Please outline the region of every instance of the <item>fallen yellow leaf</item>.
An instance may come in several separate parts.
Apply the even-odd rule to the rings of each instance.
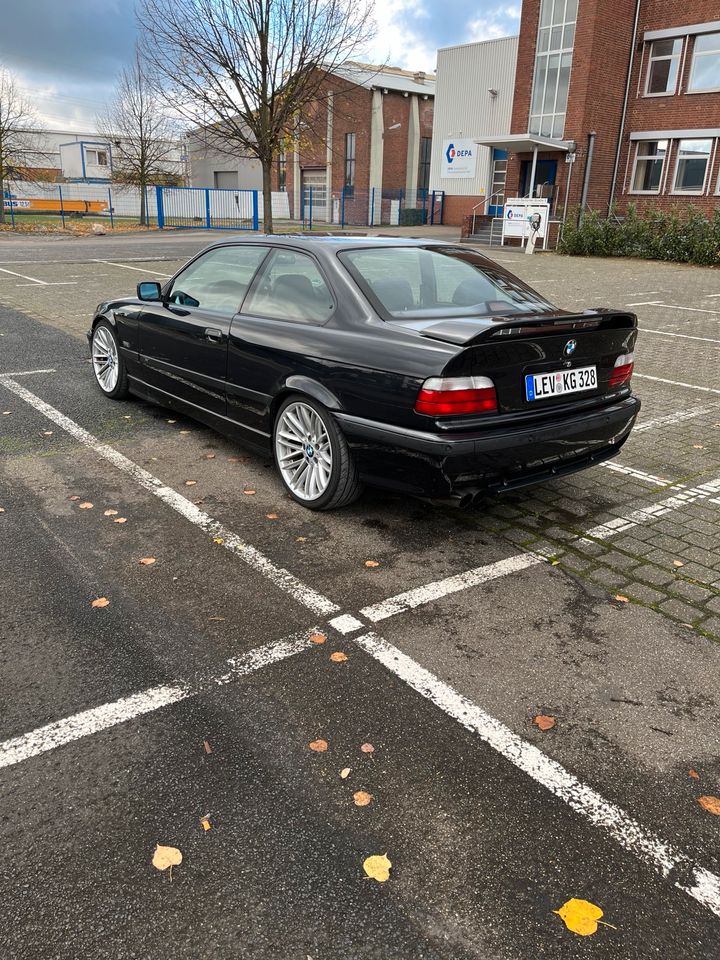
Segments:
[[[224,544],[224,538],[220,537],[215,537],[214,539],[213,537],[213,542],[220,545]]]
[[[713,796],[701,796],[698,800],[698,802],[702,808],[713,815],[720,816],[720,798]]]
[[[223,622],[227,619],[225,617],[213,616],[209,618],[209,621],[214,622]]]
[[[211,460],[216,458],[216,454],[214,453],[208,453],[204,455],[204,459]]]
[[[315,752],[326,752],[328,748],[328,742],[322,739],[318,739],[309,743],[309,748]]]
[[[306,542],[308,538],[299,536],[297,537],[296,538],[296,542]]]
[[[355,805],[360,806],[366,806],[370,804],[373,798],[371,794],[365,791],[358,791],[354,793],[353,797]]]
[[[172,424],[176,423],[176,420],[172,419],[168,419],[167,422],[167,423]]]
[[[203,744],[204,750],[206,754],[212,754],[212,749],[208,741],[204,739]]]
[[[274,513],[268,513],[267,515],[266,513],[266,518],[270,520],[277,520],[278,518],[278,514]]]
[[[704,445],[700,444],[693,444],[693,448],[696,449],[704,449]]]
[[[123,524],[127,522],[127,518],[123,517],[118,517],[113,520],[114,523],[119,524]]]
[[[673,566],[678,567],[678,568],[684,566],[684,562],[679,560],[674,560],[673,562]]]
[[[614,599],[619,602],[623,603],[627,603],[629,602],[629,598],[623,595],[617,594],[619,595],[615,595]]]
[[[92,601],[91,606],[93,608],[104,608],[110,604],[110,599],[103,597],[96,599]]]
[[[180,435],[187,435],[191,432],[188,430],[183,430],[179,431]],[[174,420],[173,422],[175,422]]]
[[[156,847],[152,860],[152,863],[158,870],[163,871],[178,865],[182,862],[182,854],[180,850],[174,847],[159,845],[159,843]]]
[[[45,436],[49,436],[53,435],[53,431],[43,431],[43,435]]]
[[[347,779],[351,771],[351,768],[347,767],[345,768],[344,768],[340,771],[340,775],[341,779]]]
[[[2,415],[7,416],[7,415],[11,415],[11,411],[7,410],[2,412]]]
[[[550,716],[544,715],[538,715],[533,718],[533,722],[540,730],[545,731],[553,728],[556,724],[556,719]]]
[[[379,566],[380,565],[378,561],[374,560],[366,560],[364,565],[368,568],[374,568]]]
[[[599,919],[603,916],[603,910],[590,902],[582,899],[572,898],[562,905],[560,909],[553,912],[561,917],[568,929],[581,936],[587,936],[595,934],[598,928],[598,922],[617,930],[617,928]]]
[[[211,824],[208,816],[200,818],[200,822],[202,826],[204,831],[209,831],[211,828]]]
[[[81,499],[80,497],[76,495],[73,495],[69,497],[69,500],[75,502],[80,500]]]
[[[360,750],[365,753],[373,753],[375,750],[374,746],[370,743],[365,743],[361,745]]]
[[[189,486],[196,485],[197,481],[193,480],[186,480],[185,483],[186,486]]]
[[[139,560],[139,564],[147,566],[154,564],[156,561],[156,559],[152,557],[146,557]]]
[[[103,515],[107,517],[113,516],[117,516],[118,515],[118,511],[113,509],[107,509],[109,510],[105,510]]]
[[[323,633],[319,632],[315,632],[310,635],[310,641],[317,645],[323,644],[327,641],[327,636]]]
[[[94,505],[90,502],[84,502],[79,504],[79,509],[92,509]]]
[[[256,492],[255,489],[249,488],[245,488],[242,492],[246,495],[255,495]]]
[[[337,663],[344,662],[348,659],[347,655],[340,651],[335,651],[330,656],[330,660]]]
[[[700,779],[699,775],[696,770],[691,768],[688,772],[688,774],[691,778],[696,779]]]
[[[386,855],[374,855],[364,859],[363,868],[367,876],[379,882],[386,882],[389,878],[390,874],[391,862]]]
[[[0,507],[0,513],[2,513],[6,512],[5,509],[5,508]]]

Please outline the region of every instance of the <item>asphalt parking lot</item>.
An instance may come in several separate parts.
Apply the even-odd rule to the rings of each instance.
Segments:
[[[11,958],[229,958],[507,960],[586,958],[715,958],[720,952],[720,821],[697,801],[720,793],[718,681],[720,640],[720,284],[717,271],[669,264],[571,259],[494,249],[493,255],[563,307],[628,306],[641,318],[634,387],[644,402],[638,427],[616,462],[458,512],[371,490],[344,512],[314,515],[285,497],[269,463],[191,421],[136,400],[112,404],[94,386],[84,335],[96,302],[132,290],[138,279],[163,278],[214,236],[186,235],[0,243],[0,659],[0,941]],[[588,938],[571,933],[554,912],[574,896],[599,905],[606,923]],[[169,876],[150,863],[157,843],[179,847],[184,861]],[[393,863],[387,883],[365,877],[364,858],[385,853]],[[545,732],[532,721],[540,714],[556,720]]]

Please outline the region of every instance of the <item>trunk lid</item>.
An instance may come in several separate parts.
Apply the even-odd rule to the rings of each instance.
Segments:
[[[611,387],[609,383],[617,358],[634,351],[638,322],[633,314],[608,310],[597,310],[576,314],[560,311],[556,314],[491,318],[484,317],[441,320],[413,320],[401,323],[405,328],[412,327],[421,336],[457,345],[460,349],[443,370],[443,377],[482,376],[493,379],[497,393],[499,419],[508,414],[521,415],[531,419],[559,416],[572,409],[599,405],[611,397],[629,393],[628,385]],[[578,383],[582,389],[529,399],[527,377],[535,375],[549,375],[544,382],[551,387],[559,381]],[[571,371],[593,369],[595,378],[592,386],[587,386],[591,373],[577,373],[571,379],[562,375]],[[493,415],[482,417],[487,422]]]

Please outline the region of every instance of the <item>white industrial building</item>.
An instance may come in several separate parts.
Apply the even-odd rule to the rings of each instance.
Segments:
[[[96,183],[112,180],[114,156],[122,142],[121,138],[101,138],[96,132],[80,133],[74,131],[37,129],[23,131],[23,139],[28,144],[21,164],[28,169],[30,175],[41,174],[40,179],[47,179],[59,182],[79,182]],[[186,179],[186,159],[184,145],[180,140],[171,143],[168,155],[159,165],[166,173]]]
[[[441,48],[438,53],[430,178],[430,189],[444,192],[444,224],[460,225],[467,215],[500,214],[505,197],[506,152],[476,144],[477,139],[506,132],[510,134],[518,45],[517,36]]]

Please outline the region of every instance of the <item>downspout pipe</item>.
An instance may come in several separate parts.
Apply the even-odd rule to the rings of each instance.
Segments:
[[[636,0],[636,5],[631,50],[628,64],[623,108],[619,127],[617,145],[608,203],[608,216],[611,215],[614,202],[626,120],[629,100],[629,95],[635,56],[640,12],[641,0]]]
[[[583,183],[580,208],[580,220],[582,220],[587,202],[594,149],[594,145],[597,132],[593,131],[588,134],[588,141]]]

